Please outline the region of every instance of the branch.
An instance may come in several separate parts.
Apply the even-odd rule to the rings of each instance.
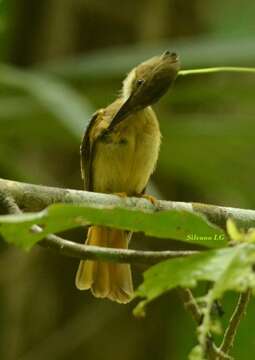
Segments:
[[[221,360],[233,359],[228,355],[233,346],[237,331],[241,321],[245,314],[251,295],[251,289],[249,289],[245,292],[240,294],[238,302],[229,322],[228,326],[226,330],[221,344],[219,349],[215,344],[210,334],[208,334],[207,339],[207,351],[208,359],[213,360]],[[189,288],[178,288],[179,295],[183,303],[185,308],[190,314],[194,321],[200,326],[203,316],[203,315],[192,292]]]
[[[130,197],[124,198],[114,195],[75,190],[50,187],[0,179],[0,191],[11,195],[17,204],[22,210],[29,211],[38,211],[43,209],[53,203],[80,203],[89,207],[94,205],[122,207],[133,210],[149,210],[156,213],[160,210],[172,210],[170,209],[184,210],[195,213],[199,213],[204,215],[213,223],[225,229],[226,220],[231,216],[238,226],[245,228],[255,227],[255,210],[250,210],[242,209],[195,203],[189,203],[169,201],[158,201],[156,206],[146,199]]]
[[[251,296],[251,290],[249,289],[245,292],[240,294],[238,302],[230,320],[227,329],[226,329],[222,343],[220,347],[221,352],[227,354],[229,353],[233,346],[237,331],[239,325],[246,312],[247,307]]]
[[[198,326],[199,324],[200,326],[203,316],[198,305],[196,300],[192,293],[192,291],[188,288],[178,288],[178,292],[181,299],[183,303],[185,310],[190,313],[191,316]]]
[[[44,247],[52,249],[63,255],[80,259],[83,259],[107,261],[122,263],[135,263],[152,264],[171,258],[189,256],[198,253],[197,251],[149,251],[127,250],[87,245],[78,244],[55,235],[51,234],[42,239],[38,244]],[[0,207],[3,212],[9,214],[18,214],[22,212],[12,196],[5,193],[0,189]],[[41,232],[42,230],[39,226],[35,225],[31,228],[35,232]]]
[[[179,257],[184,257],[192,255],[198,253],[198,251],[152,251],[126,250],[87,245],[78,244],[74,242],[66,240],[58,236],[54,235],[48,235],[45,239],[39,242],[38,244],[44,247],[56,250],[59,254],[67,256],[85,260],[87,259],[92,260],[97,260],[114,262],[123,263],[133,263],[146,264],[151,265],[167,259]]]
[[[178,292],[181,299],[186,310],[191,316],[195,322],[198,326],[200,325],[203,319],[203,315],[192,292],[189,288],[178,288]],[[209,360],[217,360],[218,356],[222,356],[222,359],[230,359],[223,352],[220,348],[219,350],[213,340],[212,336],[209,333],[207,336],[206,349],[207,347],[207,355]]]
[[[123,199],[117,196],[76,190],[64,189],[35,185],[0,179],[0,208],[4,213],[15,214],[21,213],[20,205],[23,209],[33,211],[40,210],[53,203],[59,202],[74,203],[82,203],[88,206],[96,204],[106,206],[123,206],[130,209],[149,209],[153,211],[176,209],[202,213],[208,217],[214,223],[222,227],[228,217],[232,217],[236,222],[246,227],[252,227],[255,223],[255,211],[241,209],[221,207],[210,205],[164,201],[158,201],[157,206],[152,205],[148,200],[136,198],[127,198]],[[139,263],[152,264],[166,259],[183,256],[188,256],[198,252],[194,251],[148,251],[126,250],[83,245],[72,242],[55,235],[49,235],[38,243],[42,246],[56,250],[61,254],[81,259],[85,259],[129,263]],[[219,350],[215,345],[210,335],[208,335],[207,342],[208,357],[214,360],[219,359],[229,359],[228,354],[232,347],[240,321],[244,315],[252,292],[249,289],[246,293],[241,294],[236,308],[230,320],[229,325],[225,332],[223,340]],[[180,294],[186,308],[198,325],[202,318],[201,312],[190,290],[188,289],[180,289]],[[31,228],[36,232],[43,231],[40,227],[36,225]]]

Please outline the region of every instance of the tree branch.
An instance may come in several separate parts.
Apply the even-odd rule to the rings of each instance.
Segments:
[[[58,236],[54,235],[48,235],[46,238],[38,243],[41,246],[55,250],[62,255],[63,255],[80,259],[98,260],[122,263],[131,263],[147,264],[149,265],[157,263],[164,260],[179,257],[183,257],[192,255],[198,253],[197,251],[146,251],[133,250],[129,249],[126,250],[87,245],[78,244],[74,242],[66,240]]]
[[[0,191],[11,195],[19,207],[25,211],[38,211],[43,209],[53,203],[80,203],[89,207],[94,205],[109,206],[123,207],[134,210],[149,210],[152,212],[175,209],[180,210],[185,210],[190,212],[203,214],[213,223],[225,229],[226,220],[230,217],[234,219],[237,225],[247,229],[251,227],[255,227],[255,210],[242,209],[195,203],[189,203],[169,201],[158,201],[156,206],[147,200],[142,198],[138,198],[130,197],[124,198],[114,195],[98,193],[76,190],[66,189],[36,185],[13,181],[0,179]]]
[[[83,259],[107,261],[122,263],[135,263],[152,264],[171,258],[189,256],[198,253],[197,251],[149,251],[127,250],[87,245],[80,244],[67,240],[55,235],[51,234],[42,239],[38,244],[44,247],[52,249],[63,255],[80,259]],[[3,212],[7,214],[18,214],[22,212],[11,195],[4,192],[0,189],[0,207]],[[35,225],[31,228],[36,232],[43,231],[39,226]]]

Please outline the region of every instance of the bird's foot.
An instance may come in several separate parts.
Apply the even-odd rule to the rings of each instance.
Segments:
[[[152,205],[156,206],[158,205],[158,201],[154,196],[146,194],[138,194],[135,196],[142,198],[143,198],[149,201]],[[117,193],[114,193],[112,194],[120,197],[123,198],[129,197],[128,196],[126,192],[115,192]]]
[[[151,202],[153,204],[151,205],[157,206],[158,201],[154,196],[146,194],[142,194],[144,195],[139,196]]]
[[[112,194],[120,197],[123,198],[124,198],[128,196],[126,192],[117,192],[115,193]]]

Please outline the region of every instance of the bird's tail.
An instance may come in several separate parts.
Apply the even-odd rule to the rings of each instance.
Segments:
[[[102,298],[107,298],[120,303],[126,303],[131,300],[133,293],[133,288],[131,270],[129,264],[121,264],[99,261],[85,260],[87,261],[80,261],[79,267],[76,276],[76,287],[81,290],[91,289],[94,296]],[[106,227],[93,226],[89,228],[86,244],[91,245],[106,247],[126,249],[128,248],[128,244],[129,234],[122,230],[108,228]]]

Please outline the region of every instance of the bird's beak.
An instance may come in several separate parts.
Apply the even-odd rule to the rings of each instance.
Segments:
[[[142,104],[143,105],[147,106],[156,102],[161,96],[165,94],[168,89],[175,79],[180,68],[179,57],[177,53],[168,51],[165,51],[158,59],[154,70],[156,74],[148,83],[146,89],[142,86],[133,91],[128,98],[123,104],[113,118],[109,127],[108,126],[108,130],[111,130],[123,120],[135,111],[139,110]]]
[[[108,130],[111,130],[117,125],[134,111],[134,109],[132,105],[132,100],[134,95],[133,92],[123,104],[113,118],[110,125],[109,124]]]

